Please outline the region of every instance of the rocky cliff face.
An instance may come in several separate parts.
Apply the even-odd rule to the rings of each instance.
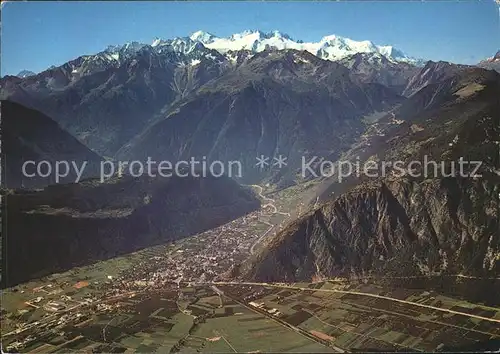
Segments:
[[[292,224],[280,235],[268,245],[269,249],[262,254],[249,275],[254,278],[265,281],[297,281],[365,273],[374,270],[381,273],[402,275],[455,274],[472,274],[484,276],[496,274],[500,271],[500,258],[499,211],[498,194],[500,190],[499,178],[489,182],[469,179],[446,178],[421,181],[401,180],[361,185]]]
[[[157,244],[168,242],[211,229],[258,208],[259,202],[250,191],[241,187],[230,179],[222,177],[187,178],[135,178],[123,177],[101,183],[97,180],[88,180],[79,184],[56,185],[50,186],[41,191],[13,191],[4,197],[3,208],[3,252],[4,286],[11,286],[30,279],[126,253]]]

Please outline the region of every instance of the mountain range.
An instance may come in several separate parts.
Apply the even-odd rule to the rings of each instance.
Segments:
[[[286,49],[305,50],[322,59],[336,61],[358,53],[370,53],[385,57],[393,62],[405,62],[421,66],[426,62],[422,59],[417,59],[409,56],[400,50],[389,45],[381,46],[367,40],[357,41],[344,37],[333,35],[325,36],[317,42],[305,42],[301,40],[295,40],[288,35],[279,31],[265,32],[258,30],[248,30],[225,37],[218,37],[210,33],[201,30],[193,33],[189,36],[167,39],[157,38],[150,44],[135,42],[129,42],[123,45],[110,45],[103,51],[94,55],[84,56],[86,62],[95,70],[103,67],[116,65],[142,50],[150,50],[158,53],[171,52],[176,52],[191,56],[185,64],[197,64],[202,57],[217,60],[229,60],[236,63],[238,59],[237,51],[247,51],[253,54],[270,49],[282,50]],[[73,68],[73,74],[81,75],[87,73],[90,68],[86,67],[82,68],[75,62]],[[32,71],[23,70],[17,76],[23,78],[35,75]]]
[[[51,137],[64,142],[65,149],[74,146],[78,156],[88,156],[93,159],[178,161],[190,158],[242,162],[244,174],[237,183],[266,185],[276,190],[312,181],[320,186],[314,196],[321,205],[313,206],[274,237],[270,237],[260,252],[241,267],[241,277],[269,281],[298,281],[339,275],[348,276],[377,272],[388,272],[397,276],[451,273],[491,276],[499,273],[500,235],[498,221],[499,162],[498,157],[500,75],[489,66],[499,61],[496,55],[481,67],[429,61],[425,63],[407,56],[397,49],[327,35],[319,43],[304,43],[279,32],[248,31],[223,39],[199,30],[189,37],[167,40],[157,39],[150,45],[134,42],[121,46],[112,46],[97,54],[83,56],[33,76],[21,77],[8,76],[0,79],[0,98],[20,112],[18,117],[50,127],[29,140],[19,118],[15,120],[18,132],[10,139],[14,148],[8,151],[7,161],[16,161],[15,151],[26,148],[26,156],[40,151],[59,156],[54,145],[38,143]],[[383,176],[375,179],[350,177],[342,183],[335,182],[335,176],[314,178],[299,175],[301,161],[316,156],[332,161],[413,161],[428,156],[449,165],[461,157],[482,162],[480,179],[436,176],[429,178]],[[99,214],[107,188],[115,190],[111,183],[98,189],[91,184],[49,187],[56,196],[74,194],[84,201],[77,206],[56,204],[42,191],[34,205],[29,194],[9,197],[20,201],[13,220],[21,220],[25,236],[32,232],[26,221],[42,210],[41,222],[54,216],[54,209],[84,209]],[[151,233],[145,212],[151,213],[160,221],[164,216],[145,204],[142,194],[132,201],[118,198],[118,209],[131,209],[141,217],[109,222],[109,234],[138,226],[143,234]],[[175,216],[189,215],[181,225],[196,223],[198,215],[189,213],[217,197],[209,191],[192,205],[184,205],[182,194],[175,194],[174,202],[183,205],[181,210],[163,209],[162,199],[168,199],[159,184],[156,207]],[[254,199],[231,180],[232,200],[224,200],[226,214],[232,203],[243,202],[242,207],[223,219],[228,220],[256,208]],[[287,157],[287,165],[280,169],[270,167],[260,170],[255,167],[256,156]],[[81,228],[93,233],[102,226],[93,213]],[[149,191],[150,182],[140,180],[132,188]],[[199,191],[194,183],[179,187],[179,191]],[[47,235],[54,233],[52,226],[43,232]],[[57,205],[46,212],[43,205]],[[71,261],[64,257],[63,263],[66,268]]]
[[[131,159],[152,155],[156,158],[180,159],[188,155],[204,154],[210,159],[231,159],[244,157],[247,174],[246,182],[254,182],[269,178],[285,184],[294,180],[299,156],[305,152],[332,155],[349,145],[364,128],[361,117],[387,110],[403,100],[409,81],[421,71],[409,58],[391,47],[377,46],[370,42],[358,42],[335,36],[327,36],[317,43],[304,43],[279,32],[246,31],[227,38],[219,38],[205,32],[198,31],[187,37],[170,40],[156,40],[150,45],[132,42],[122,46],[111,46],[96,55],[83,56],[33,76],[22,78],[8,76],[0,79],[0,97],[37,110],[52,118],[83,143],[100,155],[109,158]],[[253,168],[255,155],[272,155],[283,154],[289,156],[290,166],[279,174],[274,171],[257,175]],[[211,113],[205,117],[200,116],[184,125],[174,123],[200,109]],[[259,125],[249,105],[249,99],[261,110]],[[306,118],[302,113],[306,107],[315,107]],[[239,118],[242,114],[249,115],[246,121]],[[202,127],[212,125],[210,132]]]
[[[415,58],[390,45],[378,45],[368,40],[358,41],[332,34],[325,36],[316,42],[306,42],[294,39],[287,34],[279,31],[264,32],[259,30],[248,30],[225,37],[219,37],[208,32],[200,30],[188,36],[169,39],[156,38],[150,44],[137,42],[131,42],[121,45],[110,45],[104,50],[94,55],[83,56],[83,63],[74,62],[72,66],[72,75],[77,76],[84,75],[90,71],[98,70],[111,66],[115,66],[142,50],[151,50],[159,53],[169,51],[192,55],[182,64],[189,65],[197,65],[201,58],[236,62],[240,60],[238,52],[245,51],[246,57],[265,50],[273,49],[280,50],[291,49],[307,51],[322,59],[336,61],[344,59],[357,54],[366,54],[372,56],[376,60],[388,60],[394,63],[406,63],[421,66],[425,65],[426,60],[421,58]],[[477,66],[484,67],[495,67],[499,53],[480,62]],[[37,75],[33,71],[23,70],[15,76],[22,78]],[[55,66],[51,66],[48,70],[55,68]]]
[[[335,35],[330,35],[323,37],[319,42],[304,42],[300,40],[295,40],[288,35],[277,31],[267,33],[257,30],[248,30],[241,33],[234,34],[227,38],[220,38],[204,31],[198,31],[192,34],[189,38],[194,41],[203,43],[205,47],[216,50],[222,53],[226,53],[231,51],[248,50],[254,52],[260,52],[269,48],[274,48],[280,50],[288,49],[305,50],[317,56],[322,59],[334,60],[339,60],[351,55],[358,53],[374,53],[382,55],[393,61],[404,62],[409,62],[415,64],[422,63],[422,59],[417,59],[410,57],[401,51],[391,46],[384,46],[376,45],[370,41],[357,41],[347,38]],[[155,44],[163,42],[155,40]]]

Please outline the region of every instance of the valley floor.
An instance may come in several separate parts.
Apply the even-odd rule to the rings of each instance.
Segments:
[[[39,352],[96,351],[101,352],[191,352],[195,351],[218,352],[350,352],[358,350],[407,351],[429,351],[459,348],[466,345],[500,339],[500,309],[470,302],[425,289],[394,288],[378,285],[376,279],[332,279],[314,283],[290,284],[235,282],[228,280],[232,269],[257,250],[292,217],[300,214],[302,207],[298,200],[307,200],[310,189],[289,189],[278,193],[280,198],[266,192],[266,188],[254,186],[262,201],[262,209],[230,223],[196,236],[178,241],[173,244],[159,246],[23,284],[3,291],[2,300],[2,343],[4,351]]]

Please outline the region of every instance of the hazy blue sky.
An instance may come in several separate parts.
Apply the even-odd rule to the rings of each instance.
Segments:
[[[379,45],[391,44],[412,56],[435,60],[444,60],[462,63],[475,63],[494,54],[500,47],[500,30],[498,5],[492,0],[448,1],[382,2],[261,2],[67,2],[16,2],[4,4],[2,9],[1,74],[15,74],[24,69],[38,72],[52,65],[59,65],[81,55],[99,52],[111,44],[121,44],[131,41],[152,42],[155,37],[168,38],[187,35],[201,28],[218,36],[225,36],[248,29],[259,29],[264,31],[279,30],[304,41],[317,41],[326,35],[335,34],[357,40],[368,39]]]

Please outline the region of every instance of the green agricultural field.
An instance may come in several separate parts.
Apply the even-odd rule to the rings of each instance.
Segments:
[[[500,318],[500,309],[472,303],[428,291],[408,289],[385,289],[373,284],[358,284],[352,283],[347,287],[340,282],[310,285],[298,283],[291,286],[311,289],[299,291],[283,287],[281,291],[279,286],[269,287],[270,291],[253,301],[264,303],[267,308],[276,308],[283,313],[282,319],[307,331],[330,341],[333,345],[348,350],[434,351],[441,345],[458,346],[475,341],[486,341],[490,339],[500,339],[500,331],[495,319]],[[359,294],[345,294],[332,292],[332,290],[352,291],[370,295],[384,296],[380,298]],[[491,320],[477,319],[474,315],[482,316]],[[447,310],[457,311],[463,314],[449,313]],[[226,291],[237,291],[237,287],[233,287]],[[433,305],[436,309],[425,307]],[[251,293],[247,289],[245,294]]]
[[[324,351],[325,347],[312,341],[266,317],[241,306],[233,306],[233,314],[228,316],[223,316],[221,311],[221,317],[209,318],[203,323],[200,324],[192,334],[197,337],[206,338],[208,343],[204,349],[209,352],[214,351],[220,352],[222,351],[227,352],[228,347],[232,350],[239,352],[249,352],[253,351],[270,352],[304,351],[304,347],[312,351]]]

